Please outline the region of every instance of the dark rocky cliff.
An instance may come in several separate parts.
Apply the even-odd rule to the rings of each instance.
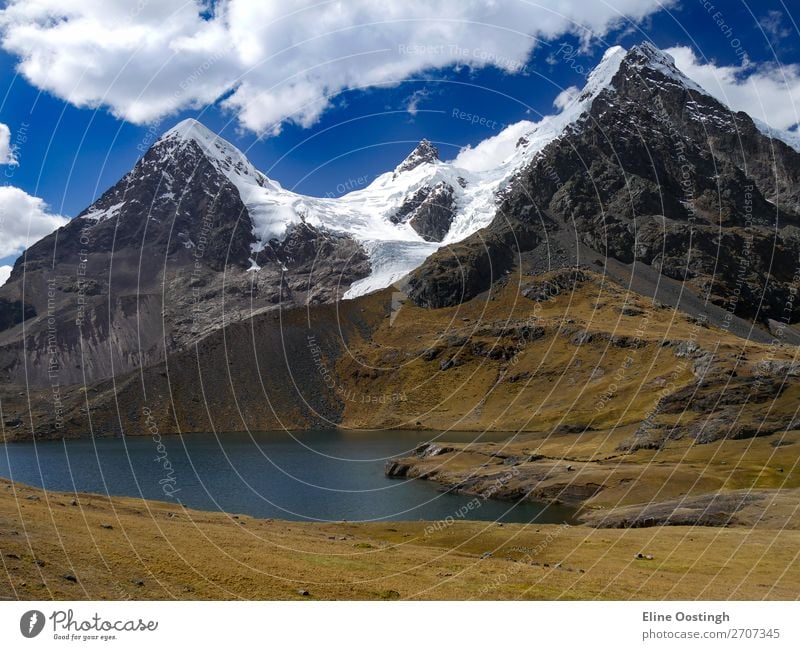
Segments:
[[[686,289],[738,316],[764,323],[769,319],[793,322],[800,320],[800,306],[792,297],[800,261],[800,236],[798,212],[800,154],[782,142],[763,135],[746,114],[732,112],[683,76],[667,55],[646,44],[632,49],[624,58],[610,85],[593,100],[590,110],[521,171],[504,194],[493,223],[447,252],[439,251],[410,277],[411,297],[417,304],[435,307],[457,304],[482,292],[501,278],[513,259],[551,238],[573,243],[564,263],[575,264],[580,244],[606,258],[629,264],[636,261],[685,284]]]

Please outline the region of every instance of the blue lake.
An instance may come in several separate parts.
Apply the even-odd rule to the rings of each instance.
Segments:
[[[385,460],[410,453],[418,443],[432,439],[433,433],[402,431],[361,432],[333,431],[276,432],[163,436],[161,451],[152,437],[101,438],[0,445],[0,476],[43,488],[69,492],[86,492],[172,501],[192,508],[245,514],[257,517],[315,521],[440,520],[466,512],[465,518],[489,521],[559,523],[572,520],[573,509],[545,504],[486,501],[468,511],[464,507],[475,497],[440,492],[434,482],[389,479],[384,476]],[[446,433],[447,441],[468,441],[480,434]],[[508,435],[483,436],[479,440],[500,440]]]

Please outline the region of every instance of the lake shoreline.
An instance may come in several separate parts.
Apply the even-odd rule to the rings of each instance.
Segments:
[[[0,454],[0,476],[52,490],[88,492],[180,502],[191,508],[213,512],[234,512],[255,516],[300,521],[331,521],[443,520],[455,516],[484,521],[521,522],[574,522],[575,508],[542,502],[509,503],[491,499],[481,500],[476,508],[473,496],[442,492],[424,481],[409,481],[402,484],[388,479],[383,472],[385,460],[411,451],[421,443],[441,434],[430,432],[387,431],[380,435],[324,430],[298,436],[285,432],[262,432],[258,434],[194,434],[177,439],[140,438],[51,441],[7,446]],[[471,440],[475,435],[463,432],[462,439]]]
[[[627,433],[610,431],[600,435],[596,432],[557,436],[519,436],[500,445],[494,442],[464,443],[444,441],[419,445],[411,454],[386,461],[385,472],[388,477],[424,480],[439,484],[444,491],[510,501],[528,500],[575,507],[578,522],[600,528],[644,528],[680,525],[717,527],[756,526],[800,529],[800,516],[793,505],[800,499],[800,479],[794,469],[800,459],[800,431],[784,432],[777,447],[768,437],[749,440],[724,440],[701,445],[678,441],[661,449],[622,450],[620,443]]]
[[[380,435],[388,431],[403,431],[411,433],[436,433],[438,437],[469,435],[480,435],[499,440],[522,435],[548,435],[548,432],[537,429],[518,430],[514,429],[496,429],[486,430],[482,427],[462,428],[451,430],[430,429],[422,426],[406,425],[401,423],[387,428],[348,426],[337,426],[325,427],[329,430],[342,433],[372,433]],[[116,431],[100,431],[96,433],[88,432],[82,429],[73,433],[61,433],[61,435],[51,435],[37,432],[32,435],[29,430],[22,436],[12,434],[22,426],[5,428],[0,444],[9,444],[37,442],[57,442],[87,439],[114,439],[152,437],[153,433],[143,428],[123,433]],[[169,428],[163,429],[159,428],[157,435],[165,437],[173,437],[203,435],[254,434],[264,433],[269,430],[233,429],[227,430],[223,433],[202,430],[180,430]],[[320,427],[304,426],[285,426],[282,431],[291,434],[319,431]]]

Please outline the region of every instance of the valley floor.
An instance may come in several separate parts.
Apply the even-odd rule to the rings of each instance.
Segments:
[[[800,530],[746,526],[727,528],[676,526],[629,529],[599,529],[586,526],[502,524],[460,521],[447,525],[428,522],[340,523],[298,523],[180,509],[176,505],[136,499],[47,492],[2,480],[0,484],[0,598],[12,599],[632,599],[796,599],[800,593],[798,562]]]

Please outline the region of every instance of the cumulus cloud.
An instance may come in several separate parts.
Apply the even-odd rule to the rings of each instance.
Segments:
[[[11,273],[12,267],[8,265],[0,265],[0,286],[4,285],[8,279]]]
[[[30,245],[68,222],[68,218],[50,212],[48,206],[42,199],[30,195],[18,188],[10,186],[0,186],[0,258],[12,255],[17,255]]]
[[[32,84],[80,107],[108,107],[115,115],[135,123],[151,122],[181,109],[203,106],[224,96],[223,105],[235,113],[242,126],[259,133],[276,133],[287,121],[307,127],[315,122],[341,90],[393,84],[422,71],[460,65],[475,67],[494,66],[511,74],[521,72],[538,38],[551,39],[566,33],[601,36],[627,20],[638,21],[671,3],[667,0],[610,0],[594,3],[545,0],[537,3],[448,0],[432,3],[428,0],[350,0],[345,3],[301,0],[288,4],[253,0],[166,0],[134,3],[117,0],[84,0],[67,4],[61,0],[11,0],[0,14],[0,44],[19,59],[18,69]]]
[[[11,136],[9,127],[7,125],[0,123],[0,164],[5,165],[16,165],[17,163],[11,143]]]
[[[733,109],[743,111],[776,129],[786,130],[800,122],[800,64],[780,65],[769,63],[757,64],[747,61],[737,66],[719,66],[711,62],[702,62],[689,47],[681,46],[664,50],[674,57],[676,66],[713,96]]]

